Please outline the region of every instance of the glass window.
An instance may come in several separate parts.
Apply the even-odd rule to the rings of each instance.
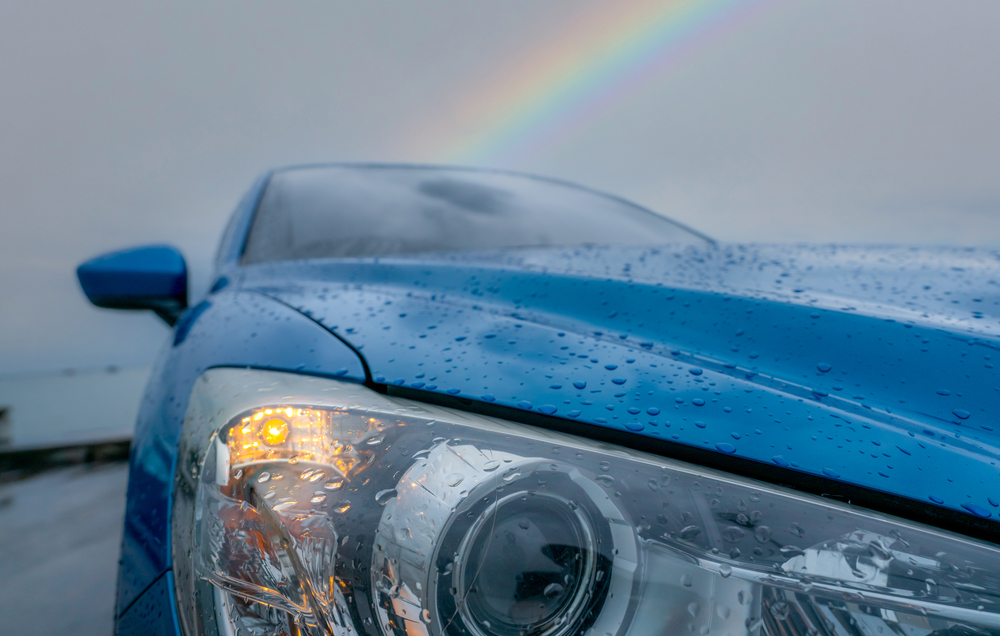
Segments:
[[[635,245],[702,242],[706,239],[665,218],[629,202],[580,187],[544,179],[488,171],[396,166],[334,166],[290,169],[273,174],[255,216],[242,259],[243,264],[309,258],[358,257],[429,252],[472,251],[504,248],[585,245]]]

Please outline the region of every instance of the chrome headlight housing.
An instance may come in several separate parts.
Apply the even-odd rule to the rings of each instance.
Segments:
[[[382,395],[357,384],[267,371],[213,369],[196,382],[182,434],[171,524],[179,616],[186,634],[335,634],[339,636],[607,636],[661,634],[849,634],[909,636],[1000,633],[1000,551],[996,546],[807,495],[659,457],[562,434]]]

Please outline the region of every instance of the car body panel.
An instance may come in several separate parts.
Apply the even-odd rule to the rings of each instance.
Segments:
[[[996,255],[990,252],[830,249],[708,247],[676,251],[631,249],[531,250],[529,255],[491,254],[479,262],[475,257],[307,262],[246,268],[243,285],[296,307],[351,343],[364,355],[375,381],[533,411],[743,457],[983,517],[995,516],[1000,498],[1000,443],[994,406],[1000,403],[999,379],[992,361],[998,347],[996,311]],[[879,259],[888,264],[889,280],[880,278]],[[868,291],[869,298],[852,298],[854,286]],[[902,260],[916,267],[908,274]]]
[[[101,256],[79,265],[77,271],[81,286],[90,301],[97,306],[117,308],[131,308],[152,300],[168,299],[186,303],[187,281],[187,268],[183,257],[176,249],[169,246],[149,246]]]
[[[180,633],[175,608],[173,571],[165,571],[149,587],[116,621],[116,634],[141,634],[145,636],[170,636]]]

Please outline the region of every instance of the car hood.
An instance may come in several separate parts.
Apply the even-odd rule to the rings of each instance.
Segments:
[[[703,247],[531,249],[472,254],[276,263],[242,268],[239,286],[264,293],[306,314],[355,348],[365,360],[371,381],[500,405],[608,428],[768,465],[927,503],[983,518],[996,518],[1000,496],[999,380],[995,366],[1000,342],[1000,255],[990,250],[712,245]]]

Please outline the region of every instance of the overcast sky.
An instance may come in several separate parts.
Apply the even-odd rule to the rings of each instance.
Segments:
[[[88,306],[73,275],[76,264],[103,251],[150,242],[171,242],[185,251],[197,290],[206,287],[210,254],[232,206],[255,176],[272,165],[326,160],[463,161],[560,177],[629,197],[723,241],[1000,245],[1000,3],[995,0],[893,1],[860,0],[729,2],[747,15],[691,44],[680,56],[624,88],[610,83],[601,99],[571,103],[555,117],[574,126],[541,128],[493,148],[477,149],[476,136],[497,129],[496,115],[482,97],[556,46],[583,56],[602,34],[578,27],[598,13],[630,2],[566,0],[323,2],[159,2],[97,0],[87,3],[0,2],[0,373],[148,363],[168,331],[153,315],[105,311]]]

